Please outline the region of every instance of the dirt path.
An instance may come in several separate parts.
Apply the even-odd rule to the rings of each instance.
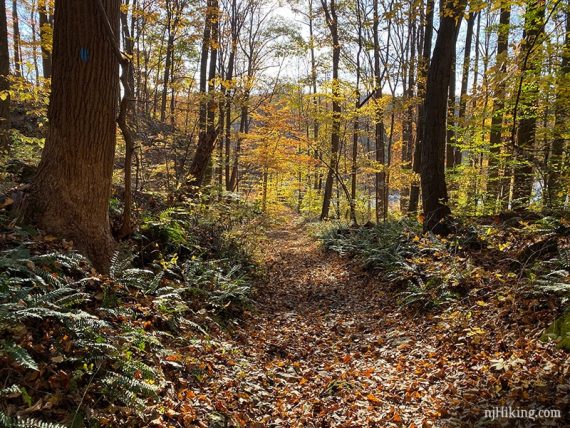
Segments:
[[[300,226],[290,225],[272,233],[266,250],[267,282],[260,283],[255,308],[232,334],[227,343],[211,346],[212,359],[201,368],[207,376],[199,383],[203,394],[194,399],[196,405],[212,408],[219,421],[209,426],[276,426],[317,427],[340,426],[348,427],[387,426],[423,427],[436,426],[473,426],[485,415],[483,411],[518,399],[502,376],[489,368],[490,358],[515,356],[529,362],[532,372],[519,374],[527,384],[542,382],[539,391],[547,402],[532,396],[536,389],[520,390],[520,407],[564,405],[556,401],[564,392],[549,390],[560,386],[559,373],[538,370],[547,362],[541,356],[533,366],[534,349],[525,350],[525,339],[512,337],[520,342],[514,348],[501,351],[496,342],[484,348],[465,333],[465,325],[459,325],[448,315],[420,314],[400,309],[388,286],[364,273],[360,273],[339,257],[322,251]],[[564,422],[552,420],[553,426],[564,426]],[[506,420],[504,426],[515,426],[512,420]]]

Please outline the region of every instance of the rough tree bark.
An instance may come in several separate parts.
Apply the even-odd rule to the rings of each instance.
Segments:
[[[461,17],[465,8],[465,1],[455,3],[451,0],[445,3],[440,18],[440,24],[433,54],[429,68],[426,85],[426,93],[424,105],[424,125],[421,149],[421,184],[424,218],[423,231],[432,231],[436,233],[444,234],[448,232],[449,228],[446,221],[451,212],[447,204],[448,198],[445,177],[445,144],[446,134],[447,98],[454,50],[457,32],[461,22]]]
[[[120,0],[101,0],[107,17],[102,16],[95,1],[73,0],[56,0],[54,38],[52,92],[48,114],[49,130],[37,175],[33,181],[26,210],[26,217],[35,222],[47,232],[72,240],[77,248],[86,255],[101,272],[108,271],[113,250],[113,243],[109,222],[108,213],[116,138],[116,124],[119,90],[119,60],[111,43],[104,37],[109,23],[114,34],[119,34]]]

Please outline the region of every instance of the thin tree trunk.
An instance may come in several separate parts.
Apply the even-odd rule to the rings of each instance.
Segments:
[[[514,208],[529,205],[532,193],[534,177],[533,170],[534,151],[536,138],[537,104],[539,94],[537,85],[531,84],[527,91],[519,92],[513,115],[515,126],[517,124],[515,152],[517,162],[514,167],[513,198],[513,204]],[[534,47],[540,45],[539,39],[543,31],[543,22],[545,14],[545,0],[535,0],[527,6],[525,21],[525,29],[523,33],[524,45],[524,58],[521,67],[521,90],[523,78],[527,77],[538,78],[541,66],[530,58]],[[517,120],[519,112],[522,117]]]
[[[52,35],[53,31],[52,26],[52,13],[49,6],[49,0],[39,0],[38,6],[39,14],[39,20],[41,44],[43,77],[47,79],[51,78],[52,70],[52,47],[53,39]]]
[[[19,16],[18,9],[17,0],[13,0],[12,5],[13,32],[13,40],[14,58],[15,76],[20,78],[23,74],[22,68],[21,53],[21,39],[19,25]]]
[[[375,113],[374,117],[375,125],[375,159],[377,163],[382,170],[375,173],[375,187],[376,223],[386,219],[387,213],[385,207],[386,181],[385,162],[385,152],[383,112],[380,102],[382,97],[381,82],[381,70],[379,34],[379,21],[378,0],[373,0],[373,30],[374,52],[374,67]]]
[[[360,0],[357,0],[358,37],[358,50],[356,56],[356,80],[355,103],[355,116],[354,120],[352,152],[351,167],[351,186],[350,209],[350,217],[351,221],[354,225],[358,224],[356,213],[357,187],[357,169],[359,137],[359,110],[361,93],[360,95],[361,62],[360,59],[363,48],[362,22]]]
[[[231,47],[228,62],[228,67],[226,76],[226,80],[228,85],[224,98],[225,106],[224,108],[225,112],[225,130],[224,142],[225,150],[224,154],[225,158],[224,166],[225,178],[225,186],[226,190],[231,191],[232,189],[230,184],[231,178],[231,160],[231,118],[232,96],[232,92],[234,73],[235,62],[238,46],[239,29],[237,23],[238,18],[237,13],[237,0],[232,0],[231,33]]]
[[[338,29],[338,21],[335,0],[330,0],[330,7],[325,0],[320,0],[325,11],[327,25],[329,28],[333,48],[332,71],[332,118],[331,141],[331,158],[324,190],[322,210],[320,216],[321,220],[327,219],[329,216],[330,205],[332,196],[335,174],[338,166],[338,155],[340,147],[340,131],[341,109],[339,79],[340,48]]]
[[[548,168],[548,173],[546,185],[549,206],[557,208],[563,207],[568,193],[568,176],[563,176],[564,165],[567,164],[568,160],[564,161],[564,154],[567,143],[564,136],[565,129],[568,129],[569,118],[568,107],[570,104],[570,94],[568,90],[570,86],[570,4],[566,3],[566,27],[565,42],[562,48],[562,58],[556,84],[556,98],[554,108],[555,121],[552,145]]]
[[[414,110],[413,102],[415,81],[416,41],[416,29],[415,20],[411,15],[408,29],[409,33],[409,57],[405,68],[407,75],[407,82],[405,75],[402,83],[406,86],[405,99],[407,106],[404,115],[402,134],[403,144],[402,149],[401,160],[403,169],[407,171],[411,170],[412,155],[414,144],[413,128]],[[407,212],[409,205],[410,189],[406,186],[401,191],[400,208],[402,212]],[[409,14],[414,15],[415,9],[412,9]]]
[[[134,48],[134,43],[129,29],[127,12],[122,10],[121,17],[121,23],[123,38],[123,44],[126,56],[121,62],[121,81],[123,85],[123,96],[120,103],[120,109],[117,121],[122,133],[125,143],[124,182],[124,207],[121,227],[118,233],[118,238],[122,239],[132,234],[133,230],[132,219],[132,207],[133,203],[132,192],[132,166],[135,147],[135,139],[131,124],[134,120],[136,116],[133,109],[134,93],[134,73],[132,61]],[[126,0],[125,3],[128,8],[130,0]]]
[[[425,125],[425,120],[423,100],[425,97],[425,83],[430,62],[432,44],[434,12],[434,0],[427,0],[426,7],[426,18],[424,36],[424,40],[421,57],[418,63],[417,95],[422,101],[418,107],[418,117],[416,135],[416,143],[414,148],[413,165],[413,172],[420,174],[421,170],[421,163],[423,132]],[[418,182],[414,181],[411,186],[410,191],[410,199],[408,212],[411,214],[417,213],[419,204],[420,186]]]
[[[32,0],[31,4],[30,19],[31,30],[32,44],[32,58],[34,66],[35,78],[36,85],[38,85],[40,78],[39,65],[37,55],[37,38],[36,19],[35,15],[36,13],[36,9],[37,5],[35,0]]]
[[[506,198],[505,191],[502,187],[503,182],[500,178],[500,172],[503,165],[499,158],[502,146],[503,122],[504,111],[505,101],[504,103],[506,85],[505,81],[507,69],[509,33],[511,8],[511,3],[507,0],[501,0],[500,20],[499,24],[496,60],[496,66],[499,70],[499,79],[494,93],[489,146],[487,193],[494,208],[498,202],[499,210],[503,207]]]
[[[167,98],[169,86],[169,80],[171,72],[172,62],[173,49],[174,45],[174,36],[169,34],[167,41],[166,56],[165,61],[165,65],[163,77],[163,87],[161,95],[161,99],[160,118],[161,123],[165,123],[166,118]]]
[[[267,201],[268,181],[268,173],[267,168],[264,168],[262,176],[263,180],[262,185],[262,212],[266,213],[267,207]]]
[[[322,152],[318,150],[319,126],[317,116],[319,109],[319,99],[317,93],[317,69],[315,51],[314,21],[313,0],[308,0],[309,16],[308,14],[309,24],[310,58],[311,62],[311,77],[312,97],[314,120],[312,121],[313,131],[313,140],[316,148],[314,152],[315,159],[322,160]],[[316,175],[314,188],[320,193],[322,187],[322,182],[323,176],[320,168],[316,168],[315,173]]]
[[[475,20],[478,14],[474,12],[470,12],[467,23],[466,37],[464,54],[462,72],[458,118],[459,123],[463,128],[464,134],[466,134],[466,125],[465,123],[466,117],[467,95],[469,79],[471,53]],[[455,147],[454,154],[454,166],[459,166],[462,162],[462,152],[459,147]],[[477,53],[478,51],[478,47],[476,47]]]
[[[173,28],[175,19],[174,16],[174,7],[171,2],[171,0],[167,0],[166,5],[167,21],[166,26],[167,42],[165,64],[163,79],[163,87],[161,97],[160,119],[161,123],[165,123],[166,117],[167,97],[169,85],[169,78],[171,73],[171,69],[174,46],[174,28]]]
[[[451,52],[452,58],[448,92],[447,110],[448,110],[446,138],[446,169],[452,169],[455,165],[455,145],[456,107],[456,42],[455,40],[453,52]]]
[[[10,61],[8,41],[8,34],[5,2],[1,0],[0,5],[0,94],[2,95],[0,98],[0,153],[9,151],[10,110],[10,84],[9,80],[10,68]]]
[[[175,115],[176,107],[176,100],[177,94],[175,84],[175,75],[176,59],[174,49],[174,47],[171,55],[172,61],[171,59],[170,76],[169,81],[171,86],[170,95],[169,111],[170,113],[170,124],[174,130],[176,126],[176,113]]]
[[[160,80],[160,76],[162,72],[162,63],[160,60],[158,63],[156,75],[154,79],[154,88],[152,98],[153,96],[153,105],[152,109],[153,113],[153,117],[157,117],[158,107],[158,93]],[[164,38],[161,38],[161,40],[158,55],[159,59],[163,55],[164,43]]]
[[[232,167],[232,171],[230,179],[230,191],[237,191],[237,188],[239,180],[239,164],[240,158],[242,137],[238,137],[236,142],[236,146],[234,152],[234,161]],[[245,91],[244,98],[244,103],[241,108],[240,125],[240,134],[247,134],[249,131],[249,89]],[[248,69],[248,76],[251,72],[251,63]]]

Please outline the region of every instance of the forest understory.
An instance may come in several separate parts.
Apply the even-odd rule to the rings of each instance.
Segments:
[[[242,297],[233,285],[220,305],[202,295],[213,282],[221,289],[228,285],[207,275],[209,262],[185,273],[192,284],[178,285],[174,266],[164,266],[159,278],[148,271],[129,267],[132,259],[117,264],[110,277],[96,275],[83,261],[74,267],[63,243],[48,235],[35,235],[32,253],[49,253],[20,259],[22,270],[16,274],[13,259],[8,274],[33,283],[34,301],[4,293],[1,310],[15,308],[16,325],[8,326],[21,352],[18,365],[4,356],[2,400],[6,425],[17,415],[42,427],[40,420],[71,426],[246,427],[315,426],[363,427],[566,426],[570,419],[569,355],[552,341],[542,341],[543,332],[562,308],[551,292],[546,300],[536,283],[519,276],[522,267],[512,262],[536,242],[533,265],[552,258],[552,251],[568,251],[567,226],[559,225],[545,233],[545,221],[490,225],[499,242],[510,242],[498,260],[492,237],[472,234],[449,239],[427,237],[399,225],[369,226],[369,233],[380,233],[389,241],[385,228],[394,228],[407,237],[392,241],[399,248],[409,243],[428,255],[425,259],[414,259],[416,268],[429,284],[438,271],[443,282],[418,294],[417,290],[356,252],[341,251],[341,245],[367,229],[330,225],[326,228],[306,221],[286,208],[275,220],[250,218],[248,230],[256,230],[257,266],[250,291]],[[485,418],[485,410],[500,408],[560,410],[560,417],[537,419]],[[446,279],[448,265],[467,260],[471,265],[470,278],[462,279],[460,287]],[[3,249],[22,238],[3,230]],[[73,289],[61,290],[74,276]],[[546,248],[544,242],[555,242],[555,248]],[[217,235],[209,231],[205,243]],[[62,293],[50,302],[47,295]],[[444,299],[445,289],[454,294]],[[466,250],[457,251],[459,241]]]

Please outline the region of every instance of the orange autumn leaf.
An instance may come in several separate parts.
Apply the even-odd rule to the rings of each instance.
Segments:
[[[369,393],[366,397],[368,401],[374,404],[379,404],[381,403],[381,399],[374,395],[375,394]]]

